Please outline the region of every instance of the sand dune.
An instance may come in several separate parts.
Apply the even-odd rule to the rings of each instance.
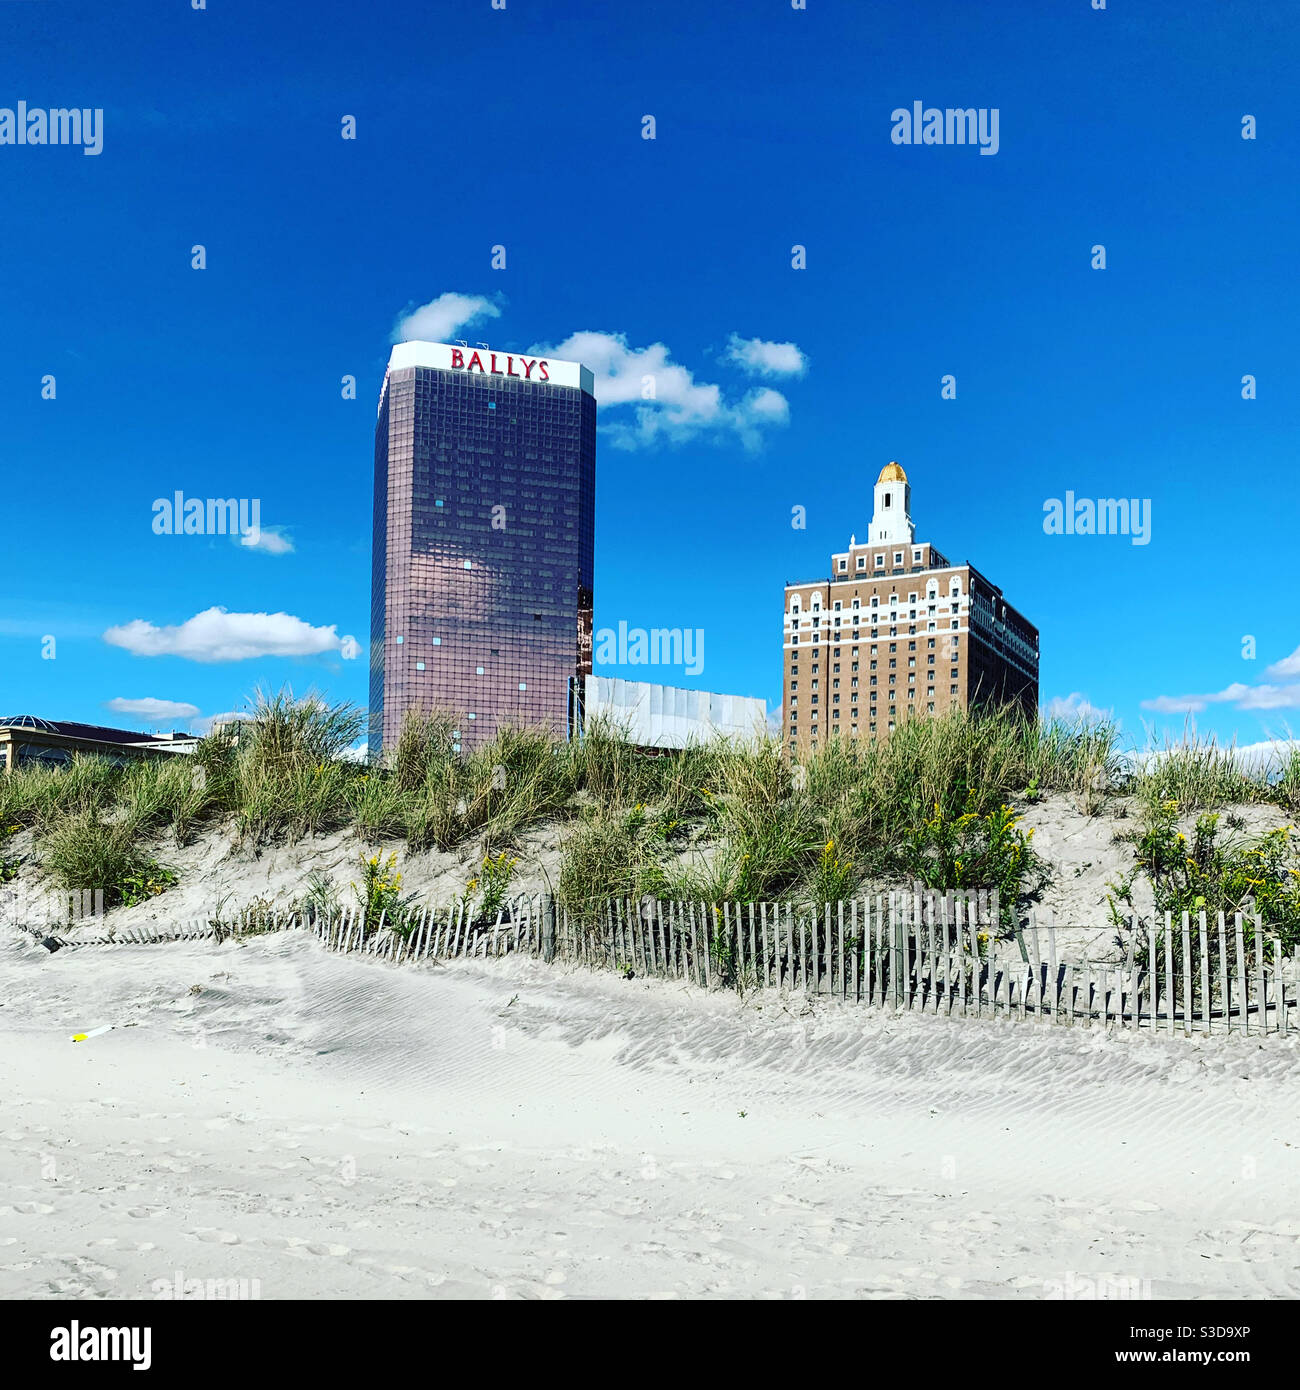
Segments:
[[[289,933],[244,944],[187,943],[48,954],[10,935],[0,958],[0,1044],[9,1063],[0,1124],[0,1296],[143,1298],[186,1281],[241,1280],[261,1297],[1050,1297],[1094,1286],[1161,1296],[1300,1296],[1300,1042],[1103,1036],[1102,1032],[888,1014],[840,1004],[703,994],[678,983],[621,979],[517,959],[405,969],[326,953],[306,934]],[[105,1023],[113,1030],[75,1045],[70,1036]]]

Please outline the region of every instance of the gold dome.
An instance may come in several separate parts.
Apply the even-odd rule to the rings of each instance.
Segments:
[[[877,482],[879,483],[895,481],[907,482],[907,477],[901,466],[895,461],[891,461],[881,470]]]

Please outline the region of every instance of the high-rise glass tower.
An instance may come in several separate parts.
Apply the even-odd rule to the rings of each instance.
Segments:
[[[457,714],[459,742],[466,749],[487,741],[503,724],[548,724],[561,738],[572,732],[592,651],[596,407],[592,372],[577,363],[459,345],[407,342],[393,348],[381,391],[375,437],[369,750],[373,758],[394,746],[407,709],[446,709]]]

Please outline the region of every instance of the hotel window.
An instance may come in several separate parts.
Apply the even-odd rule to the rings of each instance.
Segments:
[[[950,695],[955,695],[958,693],[958,689],[955,684],[950,686]]]
[[[922,557],[922,553],[921,549],[915,549],[913,552],[913,560],[917,562],[921,561]]]
[[[873,675],[869,679],[870,685],[875,686],[878,680],[877,676]]]
[[[901,565],[903,560],[903,553],[901,552],[895,552],[894,557],[894,565]]]
[[[927,689],[927,696],[934,696],[934,687],[930,685]]]
[[[877,568],[883,568],[884,564],[884,558],[883,554],[876,554],[874,563]]]
[[[816,691],[819,687],[819,682],[817,679],[813,679],[811,683],[811,688]]]
[[[929,703],[927,708],[929,713],[934,713],[935,709],[935,705],[933,703]]]
[[[957,678],[959,674],[959,668],[952,668],[950,671],[950,678]]]
[[[417,661],[415,665],[417,671],[421,671],[426,670],[425,663],[421,661]]]
[[[842,571],[847,568],[847,560],[841,559],[839,562],[839,569]]]
[[[857,568],[861,569],[865,568],[865,556],[859,556],[857,562]]]

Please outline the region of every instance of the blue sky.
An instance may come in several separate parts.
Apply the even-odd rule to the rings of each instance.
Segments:
[[[875,474],[891,458],[908,468],[918,537],[980,567],[1041,630],[1043,698],[1114,711],[1134,737],[1197,726],[1249,744],[1300,720],[1300,624],[1290,582],[1297,555],[1297,152],[1293,89],[1300,16],[1294,5],[1211,0],[1090,1],[840,0],[586,4],[431,0],[272,6],[240,0],[117,6],[13,0],[0,8],[0,107],[103,107],[103,151],[0,144],[5,215],[0,270],[0,475],[5,479],[5,602],[0,612],[0,712],[170,728],[195,716],[149,718],[147,700],[190,706],[202,717],[237,708],[255,686],[289,684],[365,705],[374,405],[395,327],[402,315],[456,293],[495,309],[455,334],[510,350],[582,339],[637,380],[649,360],[665,385],[654,408],[605,393],[598,458],[596,624],[703,628],[703,672],[654,671],[666,682],[779,699],[782,585],[828,572],[830,552],[867,529]],[[190,496],[257,497],[273,540],[257,550],[219,538],[155,536],[152,503],[179,490]],[[891,112],[913,105],[998,109],[999,149],[892,143]],[[1044,502],[1066,495],[1150,499],[1151,538],[1043,534]]]

